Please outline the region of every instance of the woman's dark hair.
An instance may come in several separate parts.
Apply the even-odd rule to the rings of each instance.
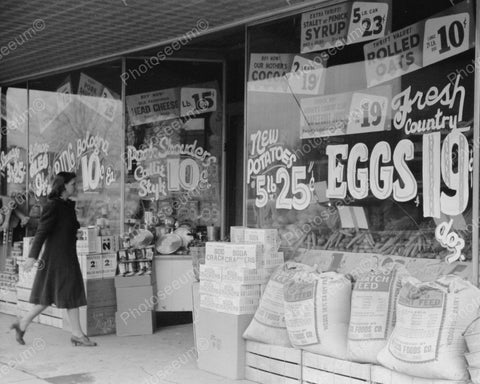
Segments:
[[[62,193],[66,190],[65,185],[69,183],[70,181],[76,177],[76,174],[72,172],[59,172],[55,177],[53,182],[51,191],[48,196],[48,198],[52,199],[53,198],[57,198],[61,197]]]

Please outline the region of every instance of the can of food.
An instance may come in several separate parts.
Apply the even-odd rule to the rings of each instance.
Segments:
[[[215,226],[207,226],[207,240],[210,241],[218,241],[220,236],[220,228]]]

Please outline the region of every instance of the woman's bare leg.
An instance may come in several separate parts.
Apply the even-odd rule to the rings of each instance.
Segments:
[[[25,331],[34,318],[44,311],[47,307],[48,306],[37,304],[20,320],[20,330]]]
[[[79,338],[83,336],[84,335],[81,328],[79,314],[79,308],[74,308],[70,309],[66,309],[69,317],[71,328],[72,335]]]

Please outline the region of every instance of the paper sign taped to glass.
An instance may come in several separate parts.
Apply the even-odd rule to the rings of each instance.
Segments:
[[[341,222],[342,229],[343,228],[368,229],[368,224],[364,207],[354,206],[337,206]]]
[[[344,3],[325,8],[313,10],[302,14],[301,27],[301,53],[311,52],[329,49],[339,49],[345,45],[357,43],[379,38],[383,36],[390,31],[391,20],[389,7],[387,3],[373,2],[358,2],[348,3]]]
[[[411,25],[365,45],[364,51],[367,81],[368,87],[371,87],[425,67],[429,65],[459,54],[474,47],[475,37],[475,32],[473,14],[473,1],[467,0],[451,7],[446,11],[438,14],[431,18]]]
[[[392,89],[390,85],[378,87],[363,91],[351,92],[308,98],[303,98],[300,102],[300,138],[304,139],[376,132],[390,130],[390,105],[392,94]]]

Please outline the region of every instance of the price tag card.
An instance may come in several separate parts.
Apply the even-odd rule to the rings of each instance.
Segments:
[[[108,88],[104,87],[101,98],[99,102],[98,111],[99,113],[111,122],[112,122],[115,116],[118,104],[120,104],[120,101],[115,99],[115,98]]]
[[[423,49],[423,65],[425,66],[445,59],[456,55],[468,49],[470,42],[470,17],[469,13],[459,13],[442,17],[434,18],[427,20],[425,24],[425,35]]]
[[[335,136],[345,134],[348,117],[348,113],[351,99],[351,93],[343,93],[323,96],[300,99],[301,110],[300,133],[300,139]]]
[[[364,208],[356,206],[337,206],[340,218],[342,228],[368,229],[368,224]]]
[[[254,53],[250,55],[250,61],[248,83],[248,91],[258,92],[291,93],[287,79],[288,72],[292,66],[293,61],[295,54]]]
[[[191,114],[197,114],[211,112],[216,111],[217,107],[217,94],[216,89],[212,88],[181,88],[181,115],[184,116]]]
[[[423,67],[422,55],[423,27],[422,22],[404,28],[393,33],[383,38],[364,45],[366,74],[368,87],[371,87],[383,82],[400,77]]]
[[[386,130],[386,124],[388,111],[389,101],[387,97],[376,95],[360,93],[354,93],[352,99],[347,129],[347,134],[358,134],[382,131]]]
[[[389,7],[387,3],[359,2],[354,2],[352,8],[347,38],[347,45],[379,38],[385,36],[387,24]]]
[[[325,85],[325,74],[326,70],[323,65],[324,64],[299,56],[295,56],[292,65],[291,72],[287,74],[288,82],[291,92],[295,94],[307,94],[316,95],[324,93]]]
[[[59,112],[64,110],[72,100],[72,89],[70,80],[66,82],[57,89],[57,102],[58,110]]]

